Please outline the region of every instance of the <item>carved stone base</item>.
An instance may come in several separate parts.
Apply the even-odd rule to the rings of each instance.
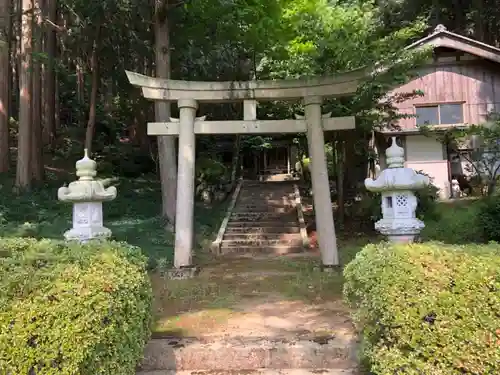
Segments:
[[[417,237],[419,235],[387,235],[387,239],[391,242],[396,243],[413,243]]]
[[[104,239],[109,238],[112,234],[111,230],[103,226],[102,202],[78,202],[73,204],[73,228],[64,233],[65,240],[75,240],[83,242],[95,239]]]
[[[101,226],[90,226],[92,227],[77,228],[73,228],[69,230],[64,233],[64,238],[69,241],[72,240],[76,240],[82,242],[84,242],[95,239],[105,239],[110,238],[112,234],[111,230],[105,227]]]
[[[421,231],[425,226],[423,222],[415,218],[409,219],[381,219],[375,223],[375,229],[387,237],[389,241],[397,243],[410,243],[414,242],[415,238],[419,235]]]
[[[163,276],[167,277],[168,279],[177,280],[182,280],[189,279],[193,278],[199,274],[200,270],[201,269],[197,266],[184,266],[186,267],[175,268],[162,270],[161,272]]]

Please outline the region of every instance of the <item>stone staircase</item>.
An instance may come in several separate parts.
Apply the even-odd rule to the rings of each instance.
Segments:
[[[153,340],[149,343],[146,356],[137,375],[168,375],[172,374],[201,375],[234,375],[239,374],[252,375],[256,374],[269,375],[311,375],[315,374],[336,375],[361,375],[355,360],[356,355],[351,344],[338,340],[333,339],[327,342],[318,342],[302,340],[291,342],[284,340],[272,340],[261,338],[234,338],[223,341],[203,340],[192,338],[159,339]]]
[[[277,295],[266,295],[249,299],[232,307],[233,311],[231,315],[214,323],[204,320],[211,327],[204,332],[192,337],[172,337],[156,335],[147,345],[144,358],[136,375],[235,375],[239,374],[252,375],[361,375],[358,364],[357,350],[357,338],[349,319],[338,302],[330,302],[318,304],[297,300],[287,300]]]
[[[293,181],[270,181],[266,182],[244,181],[228,223],[220,247],[220,254],[225,255],[278,254],[284,254],[301,252],[304,248],[295,203],[295,191]]]

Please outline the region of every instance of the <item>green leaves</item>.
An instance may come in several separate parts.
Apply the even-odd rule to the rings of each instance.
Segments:
[[[138,248],[115,242],[95,242],[84,245],[56,241],[14,238],[0,240],[0,246],[3,250],[0,259],[0,347],[0,373],[54,375],[135,374],[135,369],[149,335],[151,308],[151,288],[149,278],[145,271],[145,260]]]
[[[429,242],[424,244],[394,245],[385,243],[366,246],[344,270],[345,281],[344,293],[351,306],[356,309],[355,320],[361,331],[363,339],[363,355],[369,360],[373,374],[435,374],[450,375],[467,373],[472,374],[492,374],[500,372],[500,352],[497,345],[487,337],[494,337],[498,328],[498,320],[500,296],[500,252],[498,244],[460,246]]]
[[[326,105],[336,115],[357,115],[359,127],[369,130],[376,124],[385,123],[398,116],[390,109],[390,100],[382,106],[379,101],[395,83],[407,79],[406,69],[414,61],[400,50],[424,28],[423,21],[408,22],[399,28],[387,28],[382,21],[383,15],[374,2],[312,0],[191,0],[180,2],[165,2],[165,18],[170,30],[171,61],[172,79],[233,81],[253,79],[294,78],[317,75],[330,75],[355,68],[394,61],[396,56],[404,61],[360,89],[355,98],[332,101]],[[64,26],[58,35],[61,51],[57,63],[61,97],[61,107],[71,112],[67,117],[75,124],[84,122],[90,87],[90,60],[99,25],[101,31],[99,47],[100,93],[107,100],[100,100],[97,110],[96,150],[102,149],[99,134],[104,132],[103,128],[112,129],[114,139],[135,121],[142,126],[148,119],[150,102],[146,103],[133,94],[123,71],[127,69],[147,74],[154,74],[154,3],[132,0],[107,0],[103,1],[61,0],[59,4]],[[265,111],[269,117],[288,118],[295,109],[293,103],[270,108]],[[82,92],[72,93],[77,86]],[[114,104],[105,108],[104,102]]]

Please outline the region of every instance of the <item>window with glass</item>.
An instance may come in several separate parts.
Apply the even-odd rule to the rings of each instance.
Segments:
[[[429,106],[424,106],[416,107],[416,126],[427,125],[438,125],[457,124],[461,124],[464,122],[463,117],[463,104],[441,104],[437,105]]]

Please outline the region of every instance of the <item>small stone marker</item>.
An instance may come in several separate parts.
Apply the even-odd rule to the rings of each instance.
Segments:
[[[111,236],[111,230],[103,226],[103,221],[102,202],[114,200],[117,194],[117,189],[114,187],[105,188],[103,181],[93,179],[96,175],[96,162],[88,157],[88,149],[84,149],[84,158],[76,162],[76,174],[80,179],[71,183],[66,187],[62,187],[58,189],[58,200],[65,202],[69,202],[73,204],[73,227],[64,233],[65,240],[76,240],[84,242],[92,239],[107,238]]]
[[[396,137],[392,137],[392,145],[386,151],[386,157],[388,168],[381,171],[379,176],[374,180],[369,178],[365,180],[365,185],[368,190],[374,192],[380,192],[382,196],[381,202],[383,218],[375,223],[375,229],[387,237],[391,242],[413,242],[414,239],[426,225],[422,221],[416,218],[417,199],[414,193],[415,190],[422,189],[429,185],[429,177],[415,172],[413,169],[404,167],[404,150],[396,142]]]
[[[452,198],[460,198],[462,195],[462,191],[461,191],[459,183],[457,179],[452,179],[451,184],[451,188]]]

